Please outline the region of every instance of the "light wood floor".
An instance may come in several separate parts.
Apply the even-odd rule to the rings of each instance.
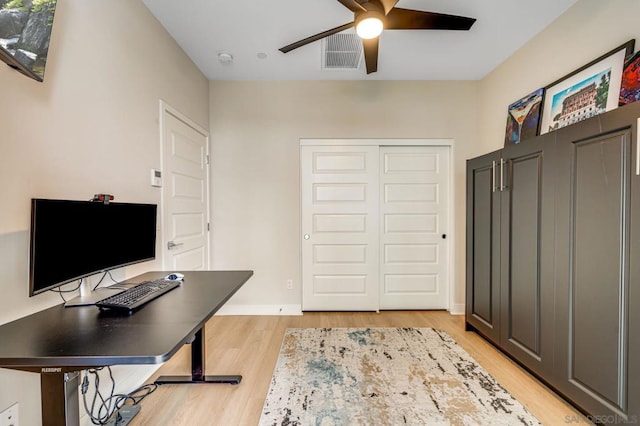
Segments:
[[[134,426],[149,425],[257,425],[286,328],[327,327],[431,327],[446,331],[499,382],[545,425],[574,424],[580,419],[580,424],[588,424],[578,412],[538,382],[476,334],[464,331],[464,317],[437,311],[421,312],[352,313],[306,313],[301,316],[224,316],[212,318],[206,325],[207,374],[241,374],[244,380],[238,385],[162,385],[141,403],[142,409],[130,424]],[[168,362],[160,368],[157,375],[168,374],[190,374],[189,346],[185,346]]]

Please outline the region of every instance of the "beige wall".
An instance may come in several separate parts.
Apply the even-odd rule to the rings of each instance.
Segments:
[[[160,202],[160,191],[149,186],[149,168],[160,168],[159,132],[158,128],[159,100],[163,99],[204,127],[208,129],[208,82],[139,0],[60,0],[57,8],[44,83],[38,83],[0,64],[0,214],[0,324],[60,302],[56,294],[44,294],[28,299],[28,237],[31,197],[88,199],[98,192],[114,193],[117,201]],[[20,401],[20,419],[23,426],[40,424],[39,377],[35,374],[0,370],[0,411],[16,401]],[[143,266],[116,271],[115,276],[123,277],[156,265],[149,263]],[[72,261],[61,253],[60,261]]]
[[[507,106],[515,100],[563,76],[638,35],[637,17],[640,13],[640,2],[636,0],[581,0],[480,82],[244,82],[214,81],[210,83],[210,119],[212,143],[213,266],[219,268],[251,268],[257,272],[228,305],[292,305],[300,303],[299,138],[454,138],[454,245],[455,259],[454,304],[464,304],[465,236],[465,159],[503,147]],[[294,279],[294,291],[286,290],[286,279]]]
[[[483,79],[480,83],[479,121],[482,144],[490,150],[501,148],[504,143],[506,112],[509,104],[539,88],[547,85],[588,63],[631,39],[636,39],[636,51],[640,48],[640,27],[637,23],[637,18],[640,14],[640,0],[580,0],[575,5]]]
[[[210,86],[212,161],[213,262],[214,268],[252,268],[256,275],[235,295],[228,305],[293,305],[301,303],[300,236],[299,138],[454,138],[454,209],[451,222],[455,232],[455,273],[454,300],[458,305],[464,302],[464,204],[465,159],[483,152],[476,144],[477,118],[477,82],[391,82],[385,81],[363,82],[245,82],[211,81]],[[294,279],[294,290],[286,290],[286,279]]]

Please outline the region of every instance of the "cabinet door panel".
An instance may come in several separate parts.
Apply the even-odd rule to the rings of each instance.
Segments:
[[[473,268],[474,272],[473,280],[474,284],[473,299],[473,314],[488,323],[492,323],[492,295],[491,276],[492,272],[491,263],[491,250],[492,244],[491,240],[492,228],[492,196],[485,188],[490,185],[492,172],[491,167],[475,170],[474,177],[474,188],[473,192],[474,214],[473,240],[474,244]]]
[[[579,125],[558,132],[559,161],[566,168],[558,170],[557,249],[557,332],[556,336],[557,366],[554,376],[555,387],[593,415],[617,415],[626,420],[629,413],[629,309],[631,213],[631,170],[632,160],[631,128],[608,132],[605,125],[596,136]]]
[[[506,351],[533,370],[541,374],[551,371],[553,363],[553,333],[554,287],[553,283],[554,199],[554,169],[555,134],[550,134],[533,140],[525,141],[520,145],[509,147],[504,150],[506,187],[502,193],[501,234],[501,344]]]
[[[466,322],[497,344],[499,340],[499,299],[500,295],[499,270],[499,192],[494,190],[496,185],[495,165],[499,158],[498,153],[493,153],[471,160],[467,164],[467,273]]]
[[[629,159],[628,134],[622,133],[586,141],[575,144],[574,181],[572,186],[573,210],[572,271],[570,284],[570,307],[569,326],[573,336],[570,346],[569,378],[577,385],[598,393],[620,408],[619,392],[624,384],[620,374],[625,372],[626,366],[620,364],[624,341],[622,334],[625,307],[621,305],[622,297],[626,291],[628,274],[625,266],[627,246],[628,223],[627,192],[629,175],[628,170]]]
[[[640,142],[638,135],[638,121],[640,121],[640,101],[634,103],[605,114],[599,115],[600,127],[603,131],[609,131],[617,129],[627,129],[629,159],[623,164],[628,167],[627,172],[628,197],[626,206],[629,210],[628,228],[626,241],[628,244],[627,287],[623,289],[620,307],[626,310],[627,322],[621,321],[622,328],[619,332],[623,342],[621,350],[621,363],[626,365],[626,376],[621,377],[620,383],[626,381],[626,385],[620,389],[620,399],[622,404],[626,403],[626,416],[621,416],[627,424],[640,422],[640,281],[640,217],[640,175],[638,175],[638,164],[640,160],[638,149]]]
[[[539,331],[540,308],[539,291],[540,278],[538,269],[540,253],[538,233],[540,229],[540,197],[541,177],[539,172],[542,161],[541,151],[521,158],[515,158],[510,161],[511,179],[511,192],[510,203],[506,203],[510,216],[510,233],[508,237],[508,261],[510,265],[506,282],[510,291],[510,297],[507,301],[508,308],[507,315],[508,320],[507,338],[536,354],[539,353],[540,342]]]

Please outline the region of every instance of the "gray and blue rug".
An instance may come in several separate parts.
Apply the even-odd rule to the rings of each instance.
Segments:
[[[260,425],[410,425],[539,425],[538,421],[479,365],[445,332],[427,328],[309,328],[305,329],[287,329],[260,420]]]

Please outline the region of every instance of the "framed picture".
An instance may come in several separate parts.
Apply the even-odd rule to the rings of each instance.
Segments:
[[[622,76],[619,102],[619,106],[621,106],[640,100],[640,50],[629,60],[625,64]]]
[[[619,99],[622,72],[626,58],[633,54],[635,39],[630,41],[609,52],[568,75],[560,79],[546,87],[541,120],[540,134],[544,134],[613,109],[617,108]]]
[[[544,88],[540,88],[508,106],[508,110],[505,137],[505,146],[517,144],[524,140],[535,136],[538,134],[541,106],[544,92]]]
[[[23,1],[0,1],[0,59],[16,70],[33,79],[40,82],[44,81],[44,76],[57,0]]]

